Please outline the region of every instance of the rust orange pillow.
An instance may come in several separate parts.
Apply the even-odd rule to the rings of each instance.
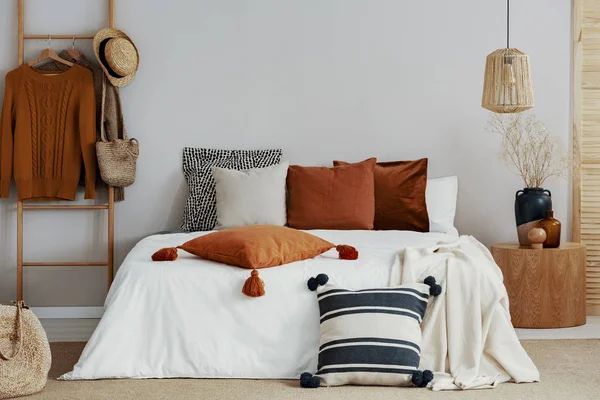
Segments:
[[[427,175],[428,159],[424,158],[419,160],[409,161],[381,162],[376,164],[374,171],[374,197],[375,205],[374,230],[405,230],[423,232],[429,232],[429,219],[427,210],[425,194],[427,183]],[[340,161],[334,161],[334,165],[353,165]]]
[[[373,172],[376,162],[375,157],[359,163],[330,167],[308,167],[293,165],[288,168],[287,185],[288,194],[287,209],[287,220],[290,227],[301,229],[311,229],[368,230],[373,229],[375,211],[374,190],[374,177]]]
[[[286,227],[270,225],[252,225],[223,230],[198,237],[183,244],[179,248],[202,258],[244,268],[255,269],[277,266],[314,257],[323,253],[335,247],[332,243],[310,234]]]
[[[202,258],[240,267],[252,269],[251,275],[245,283],[242,292],[251,297],[258,297],[265,294],[264,283],[258,276],[256,269],[282,265],[315,257],[335,247],[339,254],[339,259],[350,260],[357,260],[358,252],[354,247],[346,245],[335,245],[316,236],[287,227],[271,225],[252,225],[227,229],[197,237],[175,248],[164,248],[159,250],[152,255],[152,261],[174,261],[178,258],[177,249],[181,249]]]

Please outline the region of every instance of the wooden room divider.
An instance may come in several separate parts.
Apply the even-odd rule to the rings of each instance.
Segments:
[[[573,149],[574,167],[573,172],[572,237],[574,242],[583,242],[587,248],[587,309],[589,315],[600,315],[600,0],[573,0],[573,123]]]

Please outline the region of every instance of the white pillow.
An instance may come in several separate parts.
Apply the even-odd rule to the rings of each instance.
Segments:
[[[222,229],[240,226],[264,224],[284,226],[287,222],[286,209],[286,181],[289,162],[284,162],[280,164],[264,168],[258,168],[240,171],[216,167],[212,167],[212,172],[216,186],[217,229]]]
[[[458,180],[457,176],[451,176],[447,177],[430,179],[427,180],[426,193],[426,202],[430,224],[430,232],[440,232],[458,236],[458,231],[454,226],[454,222],[456,211],[458,184]]]

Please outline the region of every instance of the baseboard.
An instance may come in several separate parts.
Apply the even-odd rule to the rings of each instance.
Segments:
[[[31,309],[36,316],[40,319],[98,319],[102,317],[104,311],[104,307],[32,307]]]
[[[46,332],[49,342],[87,342],[91,337],[99,322],[99,319],[72,319],[74,318],[62,319],[53,318],[51,319],[40,319],[42,325]]]
[[[520,340],[556,340],[579,339],[600,339],[600,316],[591,316],[587,315],[587,324],[577,327],[553,329],[515,329]]]

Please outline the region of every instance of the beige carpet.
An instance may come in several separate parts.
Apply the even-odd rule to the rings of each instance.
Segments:
[[[410,388],[356,387],[305,389],[299,388],[298,381],[238,380],[205,380],[185,379],[151,380],[116,380],[65,382],[53,379],[72,368],[83,348],[81,343],[52,343],[53,365],[47,387],[42,393],[32,396],[27,399],[93,400],[98,399],[166,399],[173,400],[204,399],[285,400],[289,399],[342,400],[364,399],[373,400],[404,399],[416,400],[425,399],[466,399],[491,399],[532,400],[539,399],[600,400],[600,340],[575,340],[553,341],[523,341],[524,346],[540,370],[542,382],[533,384],[502,384],[497,389],[459,392],[433,392],[427,389]]]

